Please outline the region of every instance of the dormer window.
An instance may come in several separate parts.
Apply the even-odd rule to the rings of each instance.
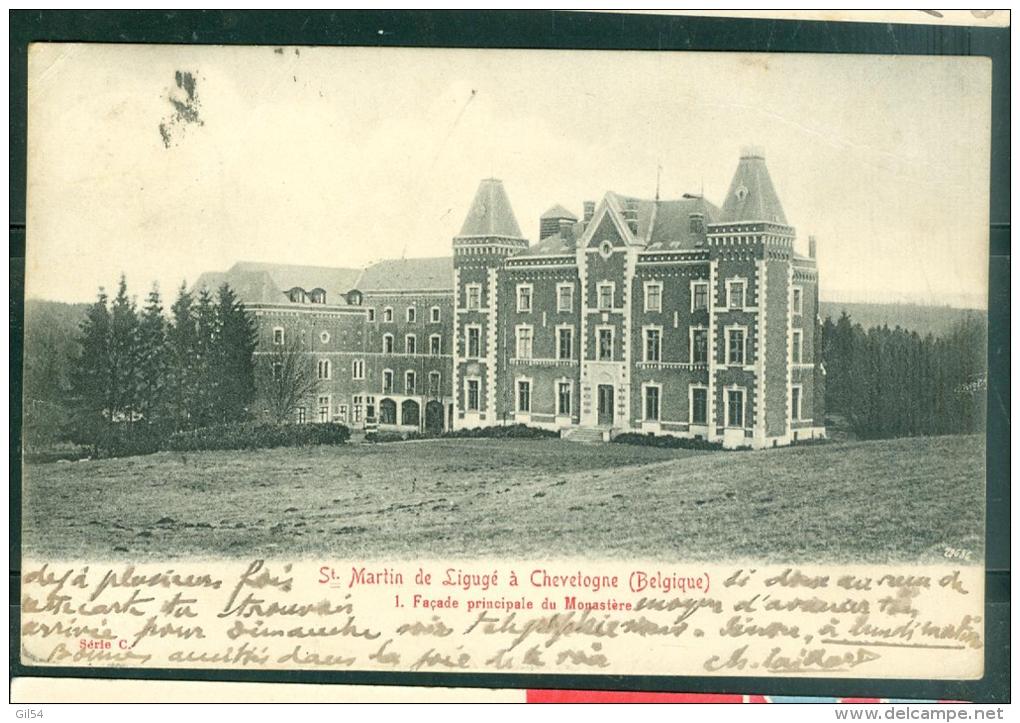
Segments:
[[[317,288],[309,292],[308,298],[309,302],[315,304],[326,304],[326,293],[322,288]]]
[[[306,295],[304,290],[298,287],[294,287],[287,293],[289,300],[293,303],[306,303]]]
[[[704,233],[704,218],[702,214],[698,213],[692,213],[689,217],[689,232],[692,234],[700,234]]]

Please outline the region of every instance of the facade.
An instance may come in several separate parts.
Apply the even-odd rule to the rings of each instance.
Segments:
[[[732,447],[768,447],[824,436],[824,371],[820,363],[817,272],[813,237],[808,258],[793,252],[795,229],[788,223],[760,151],[748,150],[742,156],[721,208],[694,194],[673,200],[641,199],[608,192],[599,203],[585,202],[581,219],[557,205],[540,218],[539,240],[533,245],[522,235],[503,184],[495,178],[482,181],[449,258],[386,261],[362,271],[239,264],[224,275],[206,275],[200,284],[231,283],[260,322],[259,355],[267,355],[296,333],[307,364],[315,364],[322,381],[309,403],[297,409],[297,420],[335,420],[358,426],[377,422],[383,428],[427,431],[520,423],[562,430],[565,435],[594,440],[627,430],[702,438]]]

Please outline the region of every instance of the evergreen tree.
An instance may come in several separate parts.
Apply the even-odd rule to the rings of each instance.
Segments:
[[[255,397],[255,377],[254,354],[257,343],[257,331],[254,320],[226,283],[218,289],[216,309],[215,365],[212,371],[216,388],[216,416],[220,422],[238,421],[249,417]]]
[[[70,378],[74,425],[72,436],[74,441],[85,444],[96,445],[102,433],[110,422],[111,401],[110,392],[110,347],[111,321],[107,296],[104,289],[100,287],[96,302],[90,306],[81,325],[79,338],[80,354],[73,360]]]
[[[167,417],[169,413],[166,395],[168,384],[169,358],[167,336],[167,324],[163,314],[163,307],[158,287],[155,283],[147,298],[145,307],[140,318],[138,332],[138,406],[140,415],[149,427],[161,428],[168,422]]]
[[[218,321],[212,295],[207,288],[202,288],[198,295],[198,301],[195,307],[196,334],[193,372],[194,376],[192,416],[197,426],[207,426],[215,420],[220,381],[216,373],[216,341]]]
[[[167,406],[174,430],[186,429],[194,426],[192,412],[195,406],[193,400],[197,379],[195,365],[197,354],[197,330],[194,309],[194,299],[187,289],[186,284],[182,283],[176,300],[171,308],[171,319],[167,333],[168,362],[169,366],[168,375]]]
[[[138,403],[138,318],[135,302],[127,296],[126,278],[122,273],[118,287],[118,292],[112,303],[110,315],[110,378],[112,401],[111,409],[116,421],[134,422]]]

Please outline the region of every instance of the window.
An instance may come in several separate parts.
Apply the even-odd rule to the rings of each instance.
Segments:
[[[406,319],[407,323],[416,323],[416,307],[408,307],[406,310]]]
[[[728,308],[743,308],[745,305],[745,283],[742,281],[727,281]]]
[[[573,284],[557,284],[557,312],[572,312],[573,302]]]
[[[572,327],[557,328],[557,358],[561,360],[569,360],[573,358]]]
[[[797,421],[801,419],[801,406],[802,388],[799,386],[792,386],[792,392],[791,417],[793,421]]]
[[[794,286],[792,292],[792,299],[793,315],[802,315],[803,311],[803,292],[802,288],[798,286]]]
[[[466,287],[467,301],[467,308],[476,310],[481,308],[481,286],[477,284],[471,284]]]
[[[319,410],[319,423],[325,423],[330,421],[330,396],[321,396],[318,398]]]
[[[707,408],[708,392],[706,387],[692,387],[690,401],[691,406],[690,413],[690,424],[703,425],[707,424]]]
[[[367,417],[375,417],[375,396],[365,396],[365,412]]]
[[[433,306],[430,310],[430,317],[431,323],[440,323],[441,319],[441,311],[439,306]]]
[[[352,380],[363,380],[365,377],[365,365],[364,360],[358,359],[352,361]]]
[[[429,387],[428,392],[430,396],[437,397],[441,395],[441,373],[436,371],[429,372]]]
[[[276,345],[283,345],[285,342],[285,333],[284,328],[280,327],[275,327],[273,330],[273,343]]]
[[[728,364],[743,365],[745,362],[745,330],[741,328],[728,328],[726,332],[726,345],[727,351],[726,358]]]
[[[708,310],[709,285],[707,282],[694,282],[692,285],[692,311],[703,310]]]
[[[317,379],[322,380],[327,380],[331,379],[331,364],[329,359],[320,359],[317,363]]]
[[[740,428],[744,427],[744,391],[739,389],[731,389],[726,391],[727,407],[727,426]]]
[[[283,378],[283,366],[284,366],[282,362],[274,362],[272,365],[272,381],[281,381]]]
[[[477,326],[472,326],[467,328],[467,358],[480,358],[481,355],[480,350],[481,329]]]
[[[383,314],[383,321],[388,323],[393,321],[393,310],[389,307],[385,307]]]
[[[393,389],[394,379],[392,370],[384,370],[383,375],[383,393],[392,393]]]
[[[441,335],[435,334],[430,336],[429,349],[429,353],[432,355],[440,355],[442,352]]]
[[[660,407],[660,390],[658,386],[647,385],[644,389],[644,417],[645,421],[659,421]]]
[[[367,321],[371,323],[375,321],[375,308],[369,308],[365,311],[367,311]]]
[[[359,423],[362,418],[362,396],[354,396],[352,400],[352,422]]]
[[[476,379],[470,379],[466,381],[467,387],[467,407],[468,411],[479,411],[480,405],[479,395],[480,393],[480,382]]]
[[[324,290],[320,289],[317,289],[310,292],[309,298],[309,302],[313,304],[325,304],[326,300],[326,294]]]
[[[533,287],[529,284],[521,284],[517,286],[517,311],[520,313],[530,313],[532,310],[532,297]]]
[[[704,232],[704,218],[702,214],[693,213],[689,215],[689,232],[692,234],[700,234]]]
[[[615,287],[613,283],[601,283],[598,287],[598,310],[611,310],[614,305],[614,297]]]
[[[703,328],[693,328],[691,331],[691,348],[690,353],[691,363],[696,364],[708,364],[708,330]]]
[[[410,354],[416,354],[416,336],[412,334],[405,335],[405,353]]]
[[[531,410],[530,381],[524,380],[518,380],[517,412],[530,413]]]
[[[572,413],[572,383],[568,381],[566,382],[562,381],[557,383],[557,414],[561,416],[570,416]]]
[[[644,362],[661,362],[661,330],[657,328],[645,328],[645,334],[644,357]]]
[[[662,301],[662,284],[658,282],[645,282],[644,287],[644,308],[645,312],[657,312],[661,311]]]
[[[306,407],[301,406],[296,409],[296,419],[297,423],[306,423]]]
[[[383,353],[388,354],[392,354],[394,351],[394,338],[392,334],[385,334],[383,337]]]
[[[413,371],[407,371],[405,374],[405,394],[411,395],[416,393],[416,373]]]
[[[791,351],[792,361],[793,364],[799,364],[802,362],[803,352],[802,348],[803,334],[801,330],[794,330],[792,333],[792,347]]]
[[[520,359],[530,359],[532,356],[532,329],[528,326],[521,326],[517,328],[517,345],[516,356]]]
[[[339,404],[338,407],[338,411],[339,421],[343,423],[348,423],[348,407],[344,404]]]
[[[600,328],[598,331],[598,342],[597,359],[600,361],[613,361],[613,330],[610,328]]]
[[[320,343],[327,344],[330,340],[330,335],[328,331],[322,331],[320,334]]]

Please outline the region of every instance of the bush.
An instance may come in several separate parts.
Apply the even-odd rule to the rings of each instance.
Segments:
[[[613,443],[618,443],[665,448],[705,450],[723,450],[722,443],[712,442],[699,438],[683,438],[666,435],[661,435],[633,433],[623,433],[612,439]]]
[[[346,443],[350,436],[349,428],[341,424],[331,423],[296,424],[286,423],[234,423],[217,425],[174,433],[166,440],[165,449],[176,451],[231,450],[322,445],[336,445]]]
[[[380,432],[370,432],[365,435],[364,440],[370,443],[383,443],[404,441],[404,436],[398,432],[386,431]]]
[[[483,427],[446,432],[441,436],[445,438],[490,438],[513,439],[533,439],[556,438],[560,436],[559,432],[520,424],[515,425]]]

